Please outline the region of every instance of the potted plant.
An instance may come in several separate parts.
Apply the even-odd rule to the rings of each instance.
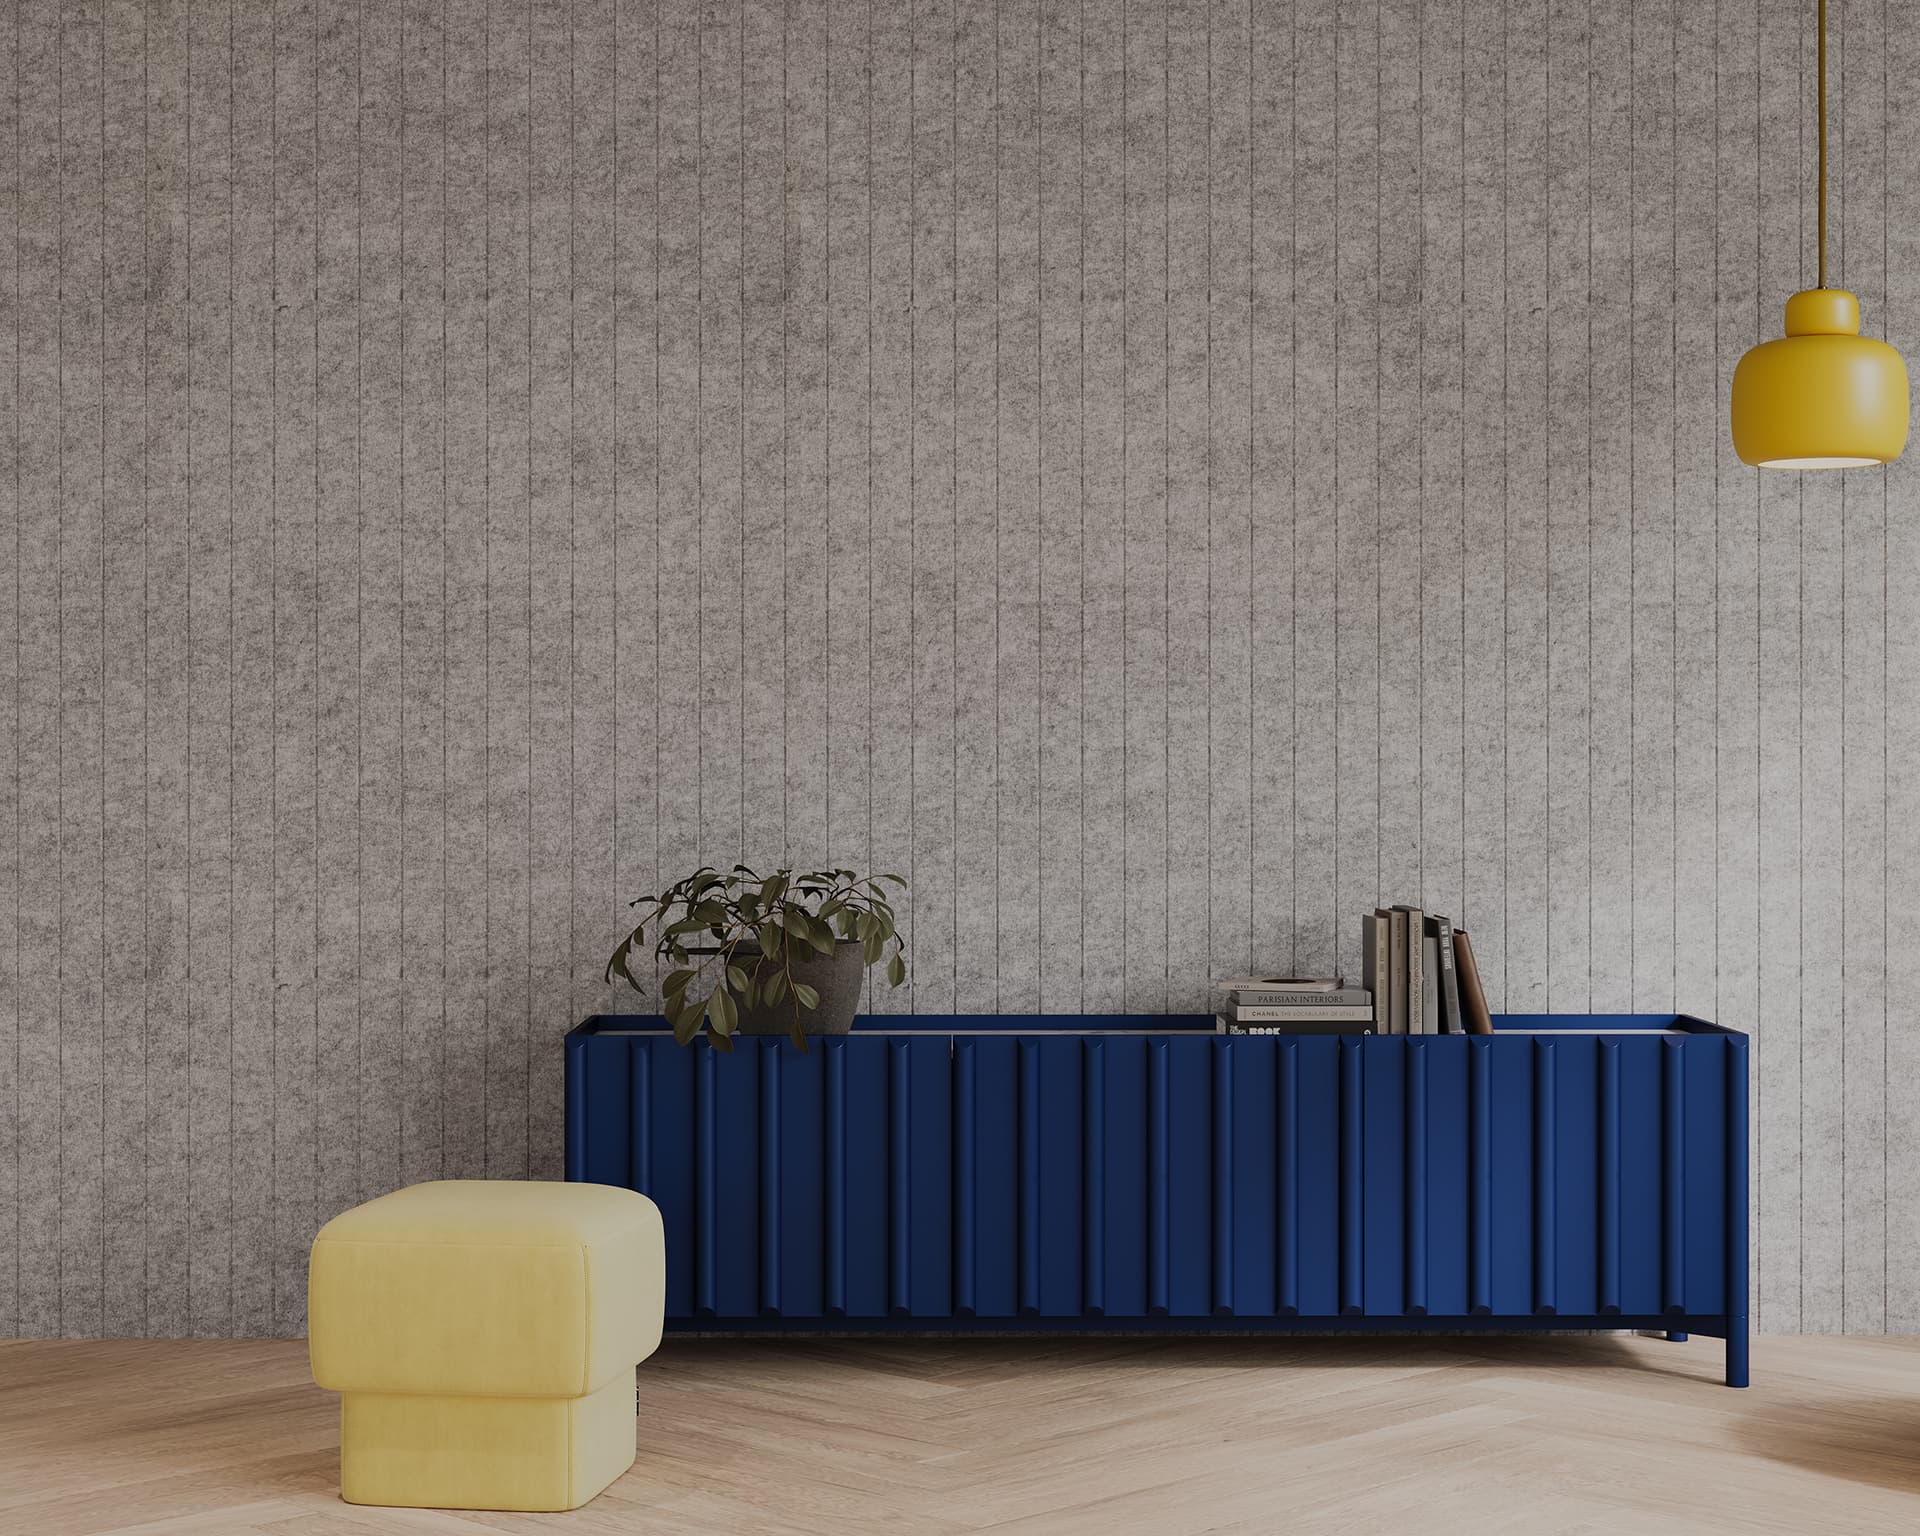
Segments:
[[[613,952],[605,975],[610,983],[618,975],[640,988],[636,963],[653,931],[653,955],[673,967],[664,978],[662,1008],[682,1046],[703,1032],[717,1049],[730,1050],[733,1034],[788,1034],[803,1052],[806,1034],[844,1034],[851,1027],[866,969],[885,960],[889,982],[897,988],[906,978],[904,949],[885,887],[906,888],[899,875],[861,876],[843,869],[798,874],[786,868],[764,877],[739,864],[727,875],[704,867],[658,894],[631,902],[643,917]]]

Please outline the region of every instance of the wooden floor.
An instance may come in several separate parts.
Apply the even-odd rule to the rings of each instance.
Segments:
[[[1646,1339],[1207,1340],[881,1342],[671,1341],[642,1370],[641,1456],[633,1470],[581,1512],[543,1516],[369,1510],[338,1502],[335,1400],[310,1385],[303,1344],[271,1342],[0,1343],[0,1532],[37,1536],[103,1532],[364,1536],[373,1532],[922,1533],[1391,1533],[1551,1536],[1555,1533],[1908,1533],[1920,1528],[1920,1339],[1765,1339],[1757,1346],[1751,1391],[1721,1387],[1719,1344]]]

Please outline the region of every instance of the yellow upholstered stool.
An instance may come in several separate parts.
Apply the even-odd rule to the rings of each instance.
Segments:
[[[341,1394],[341,1496],[355,1504],[531,1511],[569,1510],[593,1498],[635,1459],[634,1367],[660,1343],[664,1297],[664,1233],[657,1208],[637,1192],[602,1185],[541,1182],[445,1181],[412,1186],[346,1212],[324,1226],[313,1244],[309,1277],[310,1359],[316,1383]]]

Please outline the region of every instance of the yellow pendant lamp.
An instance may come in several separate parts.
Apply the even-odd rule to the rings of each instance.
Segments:
[[[1818,237],[1819,287],[1792,294],[1785,310],[1785,337],[1755,346],[1740,359],[1732,380],[1731,422],[1734,447],[1744,463],[1775,469],[1827,469],[1878,465],[1897,459],[1905,444],[1909,418],[1909,380],[1900,354],[1884,342],[1859,335],[1860,309],[1854,293],[1826,287],[1826,0],[1819,0],[1818,85]]]

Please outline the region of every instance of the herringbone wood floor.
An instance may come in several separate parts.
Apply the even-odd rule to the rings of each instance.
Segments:
[[[1722,1388],[1718,1343],[1631,1339],[813,1341],[672,1340],[643,1369],[640,1461],[600,1499],[572,1515],[527,1516],[367,1510],[338,1502],[335,1401],[309,1383],[303,1345],[278,1342],[0,1343],[0,1531],[35,1536],[110,1532],[340,1536],[417,1532],[918,1533],[1401,1533],[1550,1536],[1554,1533],[1905,1533],[1920,1528],[1920,1339],[1766,1339],[1756,1351],[1753,1390]]]

